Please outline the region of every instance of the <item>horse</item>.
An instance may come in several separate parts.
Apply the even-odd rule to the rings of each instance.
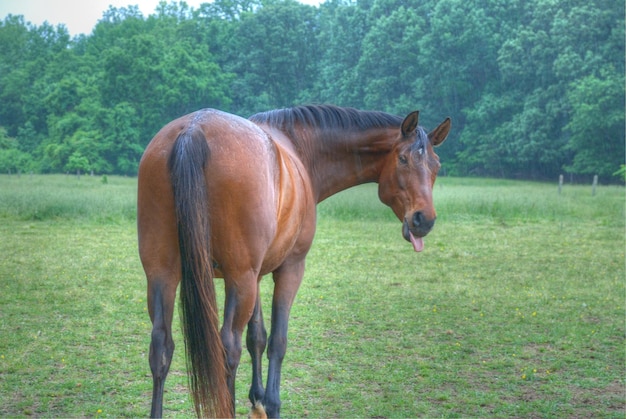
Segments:
[[[423,238],[432,230],[436,217],[431,191],[441,164],[433,149],[445,140],[452,125],[449,117],[428,134],[418,123],[419,111],[413,111],[404,118],[385,113],[322,105],[294,107],[256,114],[247,119],[213,109],[204,109],[181,117],[165,125],[149,143],[140,162],[138,174],[137,219],[139,254],[147,280],[147,303],[152,326],[149,360],[153,381],[151,417],[162,417],[164,385],[175,347],[172,335],[172,322],[177,288],[180,283],[180,315],[185,345],[189,385],[196,414],[200,417],[235,417],[235,378],[242,351],[242,336],[247,325],[246,346],[252,360],[252,381],[249,394],[253,415],[279,418],[281,365],[286,352],[288,321],[292,304],[303,277],[306,256],[312,244],[316,225],[316,204],[336,193],[362,183],[377,182],[379,199],[390,207],[402,224],[402,235],[418,253],[424,248]],[[274,283],[271,316],[271,332],[268,343],[259,294],[259,284],[263,276],[271,273]],[[225,296],[221,330],[213,278],[224,278]],[[261,363],[267,345],[269,360],[267,382],[263,387]]]

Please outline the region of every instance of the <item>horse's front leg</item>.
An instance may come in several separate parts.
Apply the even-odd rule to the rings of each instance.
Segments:
[[[261,305],[260,293],[257,287],[257,298],[253,314],[248,324],[246,345],[252,360],[252,382],[249,394],[249,399],[253,406],[263,402],[265,395],[265,391],[263,386],[262,371],[262,357],[265,351],[267,342],[267,333],[265,328]]]
[[[291,308],[302,279],[304,271],[304,258],[294,263],[285,263],[272,274],[275,282],[272,307],[271,330],[268,351],[269,366],[267,384],[264,405],[268,417],[276,418],[280,417],[280,389],[281,369],[287,346],[288,321]]]

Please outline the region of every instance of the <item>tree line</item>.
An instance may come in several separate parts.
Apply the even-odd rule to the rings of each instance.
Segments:
[[[108,8],[90,35],[71,36],[65,26],[33,25],[20,16],[8,15],[0,24],[0,171],[89,172],[135,175],[144,146],[165,123],[188,112],[211,106],[246,117],[256,112],[306,103],[329,103],[402,115],[420,108],[422,125],[431,128],[446,115],[453,118],[453,133],[439,153],[448,174],[545,179],[564,173],[610,177],[624,164],[624,2],[612,0],[330,0],[314,7],[291,0],[216,0],[193,9],[183,2],[161,2],[153,13],[144,17],[137,7]]]

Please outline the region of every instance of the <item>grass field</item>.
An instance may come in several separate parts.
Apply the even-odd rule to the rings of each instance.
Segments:
[[[308,262],[304,282],[292,311],[289,347],[283,370],[282,413],[285,417],[398,417],[604,417],[625,418],[625,188],[603,185],[592,198],[591,187],[566,185],[559,196],[556,185],[496,180],[441,178],[436,186],[437,224],[420,255],[401,236],[401,225],[377,199],[376,185],[365,185],[340,194],[319,205],[318,231]],[[151,327],[146,310],[144,278],[137,255],[135,225],[136,179],[53,176],[0,177],[0,417],[146,417],[149,412],[151,381],[147,355]],[[176,327],[177,349],[166,386],[165,413],[169,418],[194,416],[187,389],[181,336]],[[248,410],[249,357],[244,353],[239,373],[237,411],[244,418]],[[271,292],[271,278],[262,281],[267,314]]]

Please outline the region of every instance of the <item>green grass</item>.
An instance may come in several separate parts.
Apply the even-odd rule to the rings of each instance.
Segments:
[[[74,221],[79,220],[87,220],[97,222],[122,222],[136,219],[136,179],[117,177],[99,177],[67,175],[55,175],[43,176],[39,175],[5,176],[0,176],[0,218],[7,218],[24,221],[55,220],[61,219]]]
[[[364,185],[333,197],[319,205],[318,232],[308,260],[304,282],[292,310],[289,347],[283,370],[283,416],[295,417],[625,417],[625,282],[624,187],[602,186],[592,198],[591,187],[566,185],[559,196],[556,185],[493,180],[441,178],[434,189],[439,217],[434,231],[425,239],[426,251],[417,255],[401,236],[401,225],[377,199],[376,185]],[[147,417],[152,386],[147,358],[150,325],[145,306],[145,281],[137,255],[134,216],[135,179],[110,177],[105,185],[100,178],[53,176],[0,177],[0,417]],[[181,337],[176,328],[177,349],[166,387],[165,414],[170,417],[194,416],[187,389]],[[238,414],[246,416],[249,358],[244,351],[238,382]],[[267,277],[261,286],[268,314],[272,282]]]

